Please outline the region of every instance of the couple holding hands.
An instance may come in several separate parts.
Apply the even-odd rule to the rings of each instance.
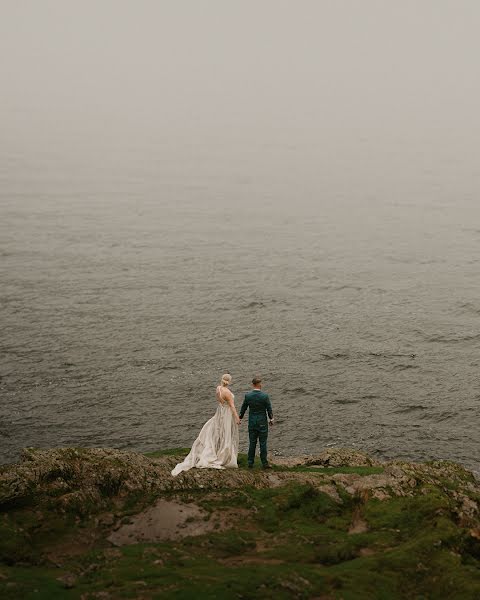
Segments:
[[[238,467],[237,461],[239,440],[239,426],[246,411],[249,410],[249,423],[248,428],[249,438],[248,467],[253,469],[257,440],[260,442],[260,458],[264,469],[272,468],[268,465],[267,452],[268,424],[273,425],[273,415],[271,403],[268,394],[262,391],[262,379],[256,375],[252,381],[252,390],[246,393],[239,415],[234,405],[234,396],[229,387],[232,383],[232,378],[230,374],[224,374],[216,390],[217,409],[215,415],[206,422],[184,461],[176,465],[172,472],[173,477],[192,468],[212,468],[221,469]]]

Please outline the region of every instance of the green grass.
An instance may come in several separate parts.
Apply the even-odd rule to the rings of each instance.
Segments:
[[[78,589],[75,594],[70,593],[74,590],[66,590],[61,583],[56,580],[61,574],[58,569],[53,568],[25,566],[21,567],[7,569],[0,567],[0,573],[8,577],[8,580],[0,579],[0,597],[4,600],[62,600],[66,598],[79,598]]]
[[[272,470],[280,472],[304,472],[326,474],[333,474],[340,473],[366,475],[379,474],[384,472],[384,467],[372,467],[368,466],[354,467],[347,466],[337,467],[327,467],[303,466],[289,467],[271,464]],[[248,468],[247,454],[243,453],[239,453],[237,461],[239,468]],[[256,456],[254,469],[261,469],[260,461],[258,456]]]
[[[329,496],[308,485],[290,484],[281,488],[235,490],[212,498],[204,491],[205,500],[214,509],[247,507],[252,517],[240,519],[235,529],[158,544],[136,544],[122,548],[114,558],[100,548],[70,560],[61,570],[49,566],[0,566],[0,597],[5,598],[93,598],[100,592],[109,592],[113,598],[226,598],[308,598],[322,595],[345,600],[400,599],[408,598],[477,600],[480,596],[480,572],[479,549],[470,536],[455,524],[448,497],[434,489],[420,496],[397,498],[386,501],[370,500],[364,503],[355,497],[339,506]],[[73,589],[67,589],[56,579],[66,571],[77,573],[78,581]],[[367,521],[368,531],[349,535],[348,530],[355,516]],[[6,588],[7,581],[15,586]],[[372,554],[364,555],[365,548]]]

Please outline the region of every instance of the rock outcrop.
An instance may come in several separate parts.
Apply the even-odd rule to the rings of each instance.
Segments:
[[[168,455],[151,458],[138,453],[102,448],[83,449],[63,448],[44,450],[29,448],[23,451],[21,463],[2,467],[0,474],[0,508],[33,498],[47,498],[60,509],[87,513],[97,510],[113,497],[126,497],[133,494],[156,494],[189,490],[237,489],[246,486],[257,488],[277,487],[293,481],[313,485],[340,502],[339,489],[351,495],[359,494],[381,499],[399,496],[414,496],[434,486],[442,490],[452,499],[452,508],[463,523],[476,523],[479,517],[480,484],[471,473],[460,465],[447,461],[435,461],[424,463],[401,461],[380,462],[359,451],[348,449],[327,449],[318,454],[292,458],[272,458],[273,471],[250,471],[245,469],[219,470],[194,469],[172,478],[170,472],[182,455]],[[366,468],[366,472],[354,472],[356,468]]]

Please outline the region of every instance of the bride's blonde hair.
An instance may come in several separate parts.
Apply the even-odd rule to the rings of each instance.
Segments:
[[[224,386],[231,384],[232,379],[231,375],[227,373],[228,374],[224,374],[221,379],[221,384]]]

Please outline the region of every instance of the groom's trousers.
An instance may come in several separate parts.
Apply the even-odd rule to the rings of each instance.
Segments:
[[[249,422],[249,439],[248,462],[249,466],[254,464],[257,441],[258,438],[260,444],[260,458],[263,465],[268,465],[267,452],[268,426],[267,422]]]

